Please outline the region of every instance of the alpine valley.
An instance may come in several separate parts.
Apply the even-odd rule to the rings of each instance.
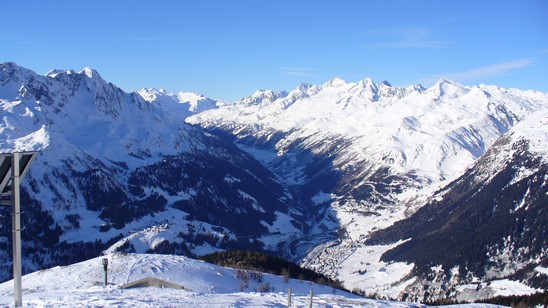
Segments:
[[[152,88],[128,93],[103,79],[96,70],[85,68],[81,72],[53,70],[42,76],[12,63],[0,64],[0,152],[39,151],[22,185],[23,263],[24,272],[91,259],[104,253],[123,252],[173,254],[195,257],[222,250],[255,250],[277,255],[341,281],[346,288],[374,297],[413,301],[455,300],[468,301],[500,295],[536,293],[548,289],[548,94],[531,90],[505,89],[487,85],[465,86],[443,79],[428,89],[418,85],[403,88],[367,79],[352,83],[336,78],[321,85],[303,84],[290,92],[259,91],[231,104],[192,93],[170,93]],[[11,279],[11,209],[3,206],[0,210],[0,259],[5,265],[0,272],[0,281]]]

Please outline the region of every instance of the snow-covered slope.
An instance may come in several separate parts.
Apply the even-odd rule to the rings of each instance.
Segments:
[[[428,89],[418,86],[403,88],[390,86],[387,82],[375,83],[369,78],[352,84],[336,78],[320,86],[303,85],[288,93],[274,93],[270,91],[258,91],[252,96],[230,105],[203,112],[187,118],[187,122],[197,124],[215,131],[222,131],[236,136],[236,144],[263,162],[286,183],[292,184],[303,194],[300,198],[305,208],[327,203],[334,209],[338,220],[347,228],[352,226],[343,213],[358,211],[365,215],[386,210],[390,212],[401,211],[396,204],[406,204],[410,197],[415,198],[420,190],[456,176],[485,152],[490,145],[511,127],[532,112],[548,108],[548,96],[541,92],[502,89],[492,86],[465,87],[444,79]],[[391,218],[385,214],[375,227],[383,227],[402,217],[401,213]],[[356,230],[356,235],[363,234],[367,230]],[[329,180],[317,183],[317,178]]]
[[[369,241],[373,244],[394,242],[402,239],[406,242],[396,245],[382,255],[382,260],[389,263],[395,261],[416,264],[413,273],[422,277],[411,284],[402,292],[415,299],[443,294],[466,301],[498,295],[491,285],[493,280],[504,278],[515,284],[515,292],[530,293],[548,288],[548,277],[540,270],[548,266],[548,241],[546,225],[548,218],[547,208],[548,200],[548,112],[544,111],[531,115],[514,127],[500,139],[460,177],[436,193],[427,204],[419,209],[416,213],[386,229],[376,232]],[[458,285],[468,285],[464,289]]]
[[[436,192],[416,213],[386,229],[375,232],[365,246],[355,245],[350,255],[335,267],[340,279],[346,282],[347,286],[359,286],[364,290],[396,298],[415,299],[420,298],[448,296],[463,301],[467,301],[500,295],[533,293],[546,288],[546,276],[542,271],[548,264],[546,245],[546,196],[547,171],[546,160],[548,153],[548,114],[546,110],[529,115],[496,141],[494,145],[459,178]]]
[[[108,285],[103,287],[104,275],[101,257],[96,258],[72,265],[44,270],[24,276],[22,280],[23,290],[23,303],[25,307],[47,306],[64,307],[84,306],[89,307],[115,306],[120,307],[282,307],[287,305],[289,287],[292,293],[291,304],[296,307],[309,307],[311,290],[313,294],[313,306],[344,307],[366,306],[371,307],[426,307],[419,304],[371,300],[325,286],[263,273],[251,272],[218,266],[180,256],[132,254],[113,254],[105,256],[109,260],[108,271]],[[184,289],[151,286],[126,289],[121,286],[145,278],[156,278],[183,287]],[[0,305],[7,306],[13,303],[13,281],[0,284]],[[474,304],[467,307],[496,307],[492,305]]]
[[[97,256],[103,251],[154,252],[199,255],[222,249],[268,250],[344,281],[347,289],[364,288],[379,295],[395,297],[415,281],[414,263],[389,261],[380,257],[401,242],[366,245],[371,234],[411,215],[427,202],[432,194],[460,176],[513,126],[535,113],[548,110],[548,94],[482,85],[467,87],[443,79],[427,90],[421,86],[395,87],[386,82],[376,83],[369,79],[350,84],[337,78],[322,85],[302,85],[290,92],[258,91],[251,96],[230,104],[209,99],[194,93],[171,93],[150,88],[128,94],[102,79],[95,70],[87,68],[79,72],[54,70],[42,76],[11,63],[0,64],[0,151],[41,150],[23,184],[24,220],[24,271],[28,272],[57,264],[67,264]],[[0,209],[0,259],[9,265],[10,214],[7,207]],[[8,279],[10,274],[8,268],[0,272],[0,280]]]
[[[225,104],[223,102],[211,99],[199,94],[191,92],[184,92],[174,93],[168,92],[162,89],[142,89],[136,92],[146,101],[152,103],[162,104],[167,107],[173,107],[178,109],[183,108],[183,113],[179,110],[173,110],[180,116],[184,116],[184,117],[207,110],[216,108]]]
[[[352,151],[354,161],[375,159],[380,162],[387,162],[398,173],[417,171],[431,181],[438,181],[454,175],[481,155],[501,134],[531,112],[546,107],[547,95],[541,92],[498,89],[492,86],[465,87],[443,79],[427,90],[418,85],[405,88],[393,87],[385,82],[377,84],[368,79],[355,83],[347,83],[340,79],[334,79],[321,86],[302,85],[289,93],[274,93],[270,91],[258,91],[252,96],[230,105],[198,114],[186,120],[191,123],[196,123],[205,127],[220,128],[235,134],[241,141],[252,135],[257,144],[270,142],[268,147],[279,156],[289,151],[296,143],[313,150],[315,154],[329,153],[336,156],[335,164],[341,164],[344,156],[350,156]],[[317,144],[318,140],[332,141],[334,139],[352,140],[352,145],[348,150],[335,148],[328,141]],[[273,157],[258,157],[265,160]]]
[[[275,228],[277,219],[284,220],[289,211],[286,193],[270,172],[251,157],[233,145],[184,122],[184,118],[193,111],[211,107],[215,102],[196,95],[179,93],[176,100],[160,90],[144,90],[140,92],[126,93],[104,79],[94,70],[87,68],[79,72],[56,70],[42,76],[11,63],[0,64],[0,151],[40,151],[24,181],[22,197],[25,209],[23,216],[24,231],[25,271],[95,256],[115,241],[142,231],[169,228],[168,234],[160,241],[137,240],[123,247],[129,251],[153,251],[174,252],[190,255],[212,252],[222,247],[263,249],[263,244],[253,239],[263,238],[275,244],[286,235],[269,233],[269,228]],[[1,210],[0,258],[9,265],[10,213],[6,206]],[[6,280],[10,274],[7,269],[0,271],[0,280]]]
[[[426,202],[431,194],[463,173],[469,165],[482,156],[493,143],[517,123],[534,113],[548,109],[548,94],[540,92],[498,88],[494,86],[463,86],[444,79],[427,89],[420,86],[394,87],[386,82],[376,83],[369,79],[350,84],[337,78],[322,85],[303,85],[288,93],[261,91],[236,103],[200,113],[187,118],[187,122],[197,124],[221,135],[230,135],[238,146],[253,155],[267,166],[289,187],[302,213],[308,213],[308,227],[302,237],[293,239],[284,246],[285,256],[301,261],[304,265],[345,281],[348,288],[362,287],[370,292],[394,296],[404,289],[412,276],[413,264],[388,264],[378,259],[390,246],[370,247],[364,244],[373,231],[385,228],[413,213]]]

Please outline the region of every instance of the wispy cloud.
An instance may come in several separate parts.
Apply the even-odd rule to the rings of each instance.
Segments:
[[[503,62],[495,64],[474,68],[465,71],[457,72],[452,72],[436,75],[431,75],[422,79],[421,82],[426,84],[435,82],[436,81],[443,77],[453,80],[461,82],[477,80],[484,78],[498,76],[507,74],[512,71],[530,66],[534,63],[534,58],[525,58],[525,59]]]
[[[281,69],[281,73],[286,75],[302,77],[316,77],[318,71],[322,70],[321,69],[315,68],[311,68],[291,67],[282,67]]]
[[[365,45],[365,47],[372,48],[421,48],[425,49],[440,48],[446,47],[450,45],[450,42],[438,40],[432,38],[432,32],[429,28],[413,27],[405,27],[403,28],[376,29],[365,32],[375,41]]]
[[[514,70],[523,68],[529,66],[533,63],[533,58],[528,58],[526,59],[516,60],[514,61],[504,62],[486,66],[476,68],[466,71],[448,74],[447,77],[460,80],[478,79],[478,78],[495,76],[502,75]]]

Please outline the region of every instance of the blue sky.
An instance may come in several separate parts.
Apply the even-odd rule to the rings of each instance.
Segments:
[[[404,86],[418,83],[429,86],[443,76],[465,85],[489,84],[548,92],[548,0],[473,0],[433,1],[303,0],[203,0],[197,1],[175,0],[146,1],[142,0],[97,0],[93,1],[65,0],[36,1],[2,0],[0,6],[2,29],[0,33],[0,62],[11,61],[42,74],[53,68],[79,70],[87,66],[97,69],[104,78],[127,91],[148,87],[163,88],[169,91],[193,91],[209,97],[231,101],[250,95],[257,89],[292,90],[302,82],[321,84],[336,76],[352,82],[369,77],[378,82],[386,80],[393,85]]]

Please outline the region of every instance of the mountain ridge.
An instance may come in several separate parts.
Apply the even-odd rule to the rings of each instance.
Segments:
[[[302,208],[306,211],[325,206],[324,211],[307,237],[296,239],[287,246],[286,254],[309,267],[345,282],[350,290],[357,284],[390,297],[403,295],[407,281],[414,279],[413,266],[393,264],[393,272],[386,270],[388,263],[374,258],[379,252],[392,246],[369,248],[365,241],[373,231],[383,229],[412,214],[423,205],[434,192],[465,172],[466,168],[479,158],[502,136],[517,123],[538,111],[547,110],[547,93],[481,85],[466,87],[444,79],[427,89],[418,86],[392,87],[385,83],[377,84],[368,79],[355,83],[348,83],[338,78],[319,86],[308,86],[289,93],[305,93],[277,99],[268,103],[251,104],[245,99],[232,105],[204,112],[187,118],[187,122],[200,125],[212,131],[230,135],[238,146],[256,157],[287,183],[292,183],[301,191],[300,200]],[[338,235],[328,238],[322,230],[328,229],[335,216],[339,224]],[[376,272],[381,270],[391,276],[392,286],[385,282],[375,284]],[[317,170],[318,162],[327,157],[329,167],[322,173],[311,173],[306,170]],[[313,241],[312,247],[306,255],[299,254],[299,248]],[[313,153],[314,159],[302,154],[303,149]],[[372,261],[365,266],[363,259]],[[319,238],[314,243],[314,233]]]
[[[4,121],[0,128],[1,135],[0,146],[4,151],[40,151],[22,186],[22,200],[28,204],[23,220],[27,228],[22,235],[26,240],[23,248],[29,256],[25,263],[25,271],[79,260],[96,255],[119,239],[134,240],[141,252],[157,249],[193,255],[213,252],[223,247],[261,249],[263,243],[253,242],[253,238],[263,236],[279,242],[280,235],[266,234],[278,218],[282,219],[287,216],[289,202],[283,189],[266,169],[232,144],[184,122],[185,108],[178,108],[182,104],[166,107],[156,101],[148,102],[136,93],[125,93],[90,70],[77,73],[65,71],[43,77],[10,63],[0,65],[0,101]],[[163,225],[169,219],[177,224],[169,224],[162,240],[150,241],[144,247],[137,244],[144,237],[130,236]],[[9,212],[9,208],[2,208],[2,246],[6,246],[0,257],[9,264]],[[2,271],[1,277],[6,280],[10,272]],[[237,223],[242,219],[249,221],[246,225]],[[33,224],[36,220],[47,223]]]
[[[12,63],[0,64],[0,102],[3,121],[0,125],[0,150],[33,149],[41,151],[23,186],[24,198],[29,204],[27,222],[34,222],[26,232],[26,271],[90,258],[104,250],[111,251],[171,253],[196,256],[225,249],[241,249],[269,251],[343,281],[349,290],[361,285],[391,299],[400,296],[415,275],[412,270],[414,264],[391,263],[380,257],[397,244],[369,246],[366,241],[373,232],[386,228],[418,211],[440,189],[460,176],[496,142],[518,123],[534,114],[548,109],[548,94],[489,86],[463,86],[444,79],[428,89],[421,86],[393,87],[387,82],[376,83],[368,78],[353,84],[336,78],[321,85],[302,84],[290,92],[262,90],[233,103],[220,102],[196,94],[149,89],[128,93],[107,82],[90,68],[79,72],[55,70],[43,77]],[[3,223],[0,244],[6,248],[0,258],[7,260],[9,230]],[[10,216],[4,207],[0,217],[5,220]],[[517,131],[529,137],[531,131]]]
[[[483,290],[481,283],[493,277],[505,277],[527,282],[539,289],[547,289],[548,285],[535,268],[548,266],[548,245],[545,226],[548,219],[546,215],[548,164],[546,157],[548,140],[548,111],[532,115],[512,128],[509,133],[500,139],[460,177],[435,194],[429,202],[412,215],[388,228],[375,232],[368,241],[369,245],[392,243],[406,238],[406,242],[385,252],[381,258],[386,261],[402,261],[414,263],[416,271],[427,277],[433,277],[447,275],[454,284],[475,284],[476,290],[470,288],[459,293],[448,284],[443,291],[438,284],[423,281],[408,288],[414,299],[428,297],[418,284],[427,285],[431,297],[434,292],[452,292],[461,301],[475,293],[480,297],[488,297],[489,293]]]

